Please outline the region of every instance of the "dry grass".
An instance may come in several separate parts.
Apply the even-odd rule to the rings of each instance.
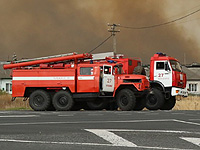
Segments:
[[[175,107],[174,106],[173,110],[200,110],[200,96],[188,96],[187,98],[179,97],[176,98],[177,100]]]
[[[23,101],[21,100],[23,99],[19,98],[14,101],[11,101],[12,96],[8,94],[4,94],[6,93],[0,95],[0,110],[20,110],[27,109],[31,109],[29,106],[28,101]]]

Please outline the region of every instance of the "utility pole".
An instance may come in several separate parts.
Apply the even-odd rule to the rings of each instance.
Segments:
[[[113,37],[113,47],[114,55],[118,54],[117,53],[116,44],[116,35],[115,37],[116,33],[116,32],[120,32],[120,30],[115,30],[117,29],[115,28],[120,26],[120,24],[109,24],[108,22],[108,26],[110,26],[110,29],[108,29],[108,32],[111,32],[111,34]]]

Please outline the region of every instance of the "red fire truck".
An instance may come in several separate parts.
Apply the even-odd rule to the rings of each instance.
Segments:
[[[36,59],[11,62],[11,64],[4,65],[4,69],[12,69],[12,78],[13,100],[17,97],[23,97],[29,100],[30,107],[34,110],[38,111],[49,110],[53,108],[57,110],[71,110],[75,104],[83,100],[87,102],[91,106],[99,108],[109,103],[114,101],[121,110],[139,110],[144,108],[144,100],[149,91],[149,82],[145,76],[125,73],[122,73],[123,63],[108,60],[103,62],[94,61],[92,60],[92,55],[88,54],[80,54],[72,53],[74,54],[69,54],[46,57]],[[133,59],[131,63],[136,63]],[[134,65],[129,62],[129,66]]]

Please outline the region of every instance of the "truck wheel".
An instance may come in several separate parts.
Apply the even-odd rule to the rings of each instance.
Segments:
[[[147,99],[146,104],[146,108],[150,110],[157,110],[161,108],[164,104],[165,100],[163,95],[161,91],[155,88],[153,90],[152,88],[152,93],[149,93],[146,98]]]
[[[108,103],[104,101],[104,100],[100,98],[96,98],[96,99],[92,101],[88,101],[87,103],[88,107],[92,110],[101,110],[107,108],[108,104]]]
[[[29,100],[29,104],[32,109],[36,111],[43,111],[45,110],[50,106],[51,102],[51,98],[50,96],[46,91],[42,90],[37,90],[33,92],[30,96]]]
[[[170,97],[170,99],[166,100],[164,104],[160,109],[163,110],[170,110],[174,107],[176,103],[176,99],[175,96],[171,96],[173,97]]]
[[[117,103],[118,107],[122,110],[127,111],[133,110],[133,107],[134,109],[136,103],[136,99],[133,91],[129,89],[124,89],[120,91],[117,95],[116,100],[117,98]]]
[[[140,111],[144,109],[146,104],[146,99],[143,97],[138,98],[136,100],[136,104],[134,108],[133,109],[133,110],[138,111]]]
[[[71,110],[74,104],[74,101],[71,94],[69,92],[65,91],[61,91],[57,92],[53,97],[53,101],[52,99],[53,106],[54,106],[56,110],[61,111],[66,111]]]

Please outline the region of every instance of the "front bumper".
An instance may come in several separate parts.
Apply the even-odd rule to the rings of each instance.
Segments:
[[[171,91],[171,95],[174,96],[180,95],[181,96],[187,97],[188,96],[188,92],[186,88],[184,89],[180,88],[172,87]]]

